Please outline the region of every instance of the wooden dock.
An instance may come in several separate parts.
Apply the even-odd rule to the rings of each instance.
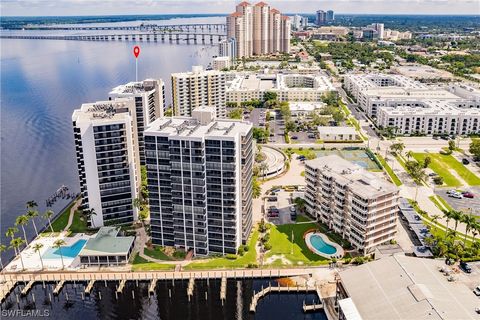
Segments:
[[[85,294],[90,294],[95,282],[95,280],[90,280],[88,283],[87,287],[85,289]]]
[[[61,280],[61,281],[57,283],[56,287],[54,289],[53,293],[54,295],[58,295],[63,287],[63,285],[64,285],[66,281],[65,280]]]
[[[320,304],[306,305],[304,302],[303,307],[303,311],[306,312],[319,310],[323,309],[323,304]]]
[[[32,280],[33,281],[29,281],[23,289],[22,288],[21,295],[23,295],[23,296],[27,294],[34,284],[36,282]]]
[[[157,279],[153,279],[151,282],[148,290],[149,294],[154,294],[157,282]]]
[[[3,302],[5,299],[10,293],[16,285],[16,281],[13,281],[9,280],[11,281],[7,281],[4,283],[0,284],[0,302]]]
[[[118,287],[116,291],[118,293],[122,293],[126,283],[126,280],[122,279],[124,280],[121,280]]]
[[[193,295],[195,280],[192,276],[189,280],[187,291],[187,294],[190,301],[191,296],[193,296]]]
[[[221,281],[220,298],[222,301],[225,300],[226,300],[227,285],[227,281],[226,277],[222,277]]]
[[[284,287],[280,286],[272,287],[270,284],[268,287],[264,288],[262,286],[262,290],[255,294],[255,291],[250,306],[250,312],[254,313],[256,310],[257,305],[260,299],[270,293],[293,292],[316,292],[317,288],[314,286],[297,286],[289,287],[291,286]]]

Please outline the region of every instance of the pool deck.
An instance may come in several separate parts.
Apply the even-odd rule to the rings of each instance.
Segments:
[[[314,253],[328,259],[335,258],[340,258],[344,256],[344,251],[342,247],[336,243],[331,241],[325,234],[317,232],[313,232],[305,235],[305,242],[308,248]],[[310,237],[314,235],[317,235],[321,237],[325,243],[334,247],[335,247],[336,251],[334,254],[327,254],[322,252],[317,249],[311,244]]]

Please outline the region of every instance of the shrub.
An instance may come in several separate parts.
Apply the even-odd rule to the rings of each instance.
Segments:
[[[233,260],[237,259],[238,256],[235,254],[228,254],[224,257],[226,257],[226,259]]]
[[[356,265],[360,265],[364,263],[365,263],[365,258],[363,257],[356,257],[355,259],[354,257],[353,263],[358,264]]]
[[[345,264],[349,264],[351,262],[352,258],[348,257],[345,257],[347,258],[343,258],[345,259],[343,260]]]
[[[433,179],[434,183],[437,185],[443,185],[444,180],[443,177],[439,176],[435,176]]]
[[[243,246],[240,246],[238,249],[238,255],[243,256],[244,254],[244,250]]]
[[[270,250],[272,247],[269,243],[265,243],[264,245],[264,249],[266,250]]]
[[[258,268],[258,264],[254,263],[249,263],[247,266],[247,268]]]
[[[245,253],[246,252],[250,251],[249,250],[249,246],[247,245],[243,245]]]

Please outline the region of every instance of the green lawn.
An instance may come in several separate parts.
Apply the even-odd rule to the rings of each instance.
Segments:
[[[414,153],[413,156],[417,162],[423,162],[428,155],[432,161],[429,166],[434,172],[443,177],[444,183],[448,186],[457,187],[463,185],[449,170],[454,169],[458,175],[470,185],[480,185],[480,178],[473,173],[451,155],[447,155],[426,153]]]
[[[200,269],[208,269],[231,268],[244,268],[251,264],[256,263],[256,253],[255,246],[257,242],[259,236],[259,232],[256,228],[252,234],[250,239],[248,242],[249,250],[242,256],[240,256],[236,259],[227,259],[226,257],[212,258],[205,262],[193,262],[184,267],[185,270]]]
[[[69,229],[72,233],[83,233],[87,231],[88,229],[86,220],[84,216],[83,215],[76,212],[74,215],[73,219],[72,224]]]
[[[310,218],[304,215],[297,215],[296,220],[296,222],[308,222],[313,221]]]
[[[381,155],[377,154],[375,155],[384,168],[387,173],[390,177],[395,185],[397,186],[401,186],[402,184],[402,183],[396,174],[395,174],[390,166]]]
[[[70,209],[74,206],[75,202],[72,202],[62,213],[58,215],[56,219],[52,223],[52,227],[55,232],[59,232],[63,231],[66,226],[67,226],[70,213]],[[82,221],[82,216],[78,214],[75,214],[71,225],[70,230],[74,233],[84,232],[87,228],[86,221]],[[51,232],[49,225],[45,232]]]
[[[167,255],[163,252],[161,247],[156,247],[153,249],[144,248],[144,254],[150,257],[154,258],[158,260],[165,260],[169,261],[174,260],[173,258]]]
[[[430,196],[429,198],[439,209],[443,211],[444,210],[450,211],[454,209],[440,196],[434,197],[436,196]],[[443,207],[442,205],[443,203]]]
[[[310,229],[318,229],[318,224],[311,222],[313,223],[300,224],[270,225],[270,238],[269,242],[273,248],[266,253],[264,261],[273,256],[279,256],[281,255],[290,261],[294,265],[314,265],[328,263],[329,260],[316,254],[309,250],[303,238],[305,232]],[[271,266],[282,266],[281,260],[277,259],[271,263]],[[293,242],[292,239],[292,230],[293,232]]]
[[[163,264],[152,262],[149,261],[141,257],[137,253],[133,261],[132,270],[133,271],[139,271],[160,270],[174,270],[176,265],[172,264]]]

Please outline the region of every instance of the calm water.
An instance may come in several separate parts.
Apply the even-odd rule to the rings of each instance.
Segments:
[[[36,200],[40,205],[40,210],[45,211],[44,202],[51,195],[63,184],[69,186],[72,191],[79,192],[71,120],[71,113],[82,104],[108,98],[108,92],[117,85],[135,80],[135,64],[132,53],[133,43],[123,42],[96,42],[37,40],[23,40],[1,39],[1,119],[0,128],[1,150],[1,240],[5,240],[5,230],[13,224],[16,216],[24,212],[26,200]],[[150,77],[163,79],[166,84],[166,95],[169,103],[170,97],[170,73],[190,70],[192,65],[198,64],[206,66],[219,51],[216,46],[157,43],[140,43],[141,51],[139,62],[139,79]],[[225,18],[175,19],[158,22],[163,24],[221,22]],[[54,211],[59,212],[67,203],[67,199],[56,203]],[[33,228],[29,228],[29,234],[33,235]]]

